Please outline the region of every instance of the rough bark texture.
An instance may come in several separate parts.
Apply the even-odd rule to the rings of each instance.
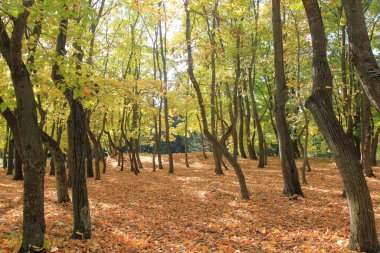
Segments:
[[[22,5],[26,8],[13,21],[14,25],[11,38],[7,34],[4,23],[0,17],[0,50],[10,70],[15,92],[18,112],[17,117],[20,133],[25,176],[24,183],[23,206],[23,239],[20,252],[28,252],[32,246],[41,247],[43,246],[45,230],[44,209],[44,178],[45,170],[43,166],[43,151],[37,118],[36,103],[34,99],[34,93],[28,70],[22,59],[22,42],[27,23],[29,13],[28,9],[34,4],[34,0],[24,0]]]
[[[372,51],[367,29],[361,0],[342,0],[342,2],[346,16],[347,22],[349,42],[352,49],[352,56],[353,62],[357,70],[364,89],[368,97],[379,113],[380,111],[380,70]]]
[[[283,193],[287,196],[291,196],[295,194],[303,195],[299,179],[294,157],[292,143],[285,112],[286,111],[285,104],[288,96],[284,69],[283,50],[282,29],[280,9],[280,0],[272,0],[272,21],[273,27],[274,49],[275,83],[276,81],[275,106],[274,111],[276,122],[276,126],[278,137],[279,148],[281,164],[284,182],[284,186]]]
[[[85,172],[85,153],[87,133],[85,112],[79,98],[73,99],[73,90],[69,88],[65,88],[64,94],[69,103],[70,109],[70,114],[68,120],[68,142],[69,146],[68,153],[69,183],[72,187],[72,196],[74,223],[72,238],[76,239],[86,239],[91,238],[91,223]],[[56,55],[63,57],[66,52],[66,32],[68,24],[67,18],[60,21],[59,28],[59,32],[56,45]],[[59,70],[60,67],[58,63],[54,63],[52,70],[52,78],[57,86],[62,84],[64,80],[64,77],[60,75]],[[81,68],[81,63],[83,59],[83,53],[80,47],[74,42],[74,47],[76,51],[75,57],[76,57],[78,61],[76,65],[77,75],[80,76]]]
[[[313,92],[306,102],[306,106],[313,114],[317,124],[323,135],[335,159],[339,171],[342,177],[345,191],[349,205],[350,217],[350,229],[351,233],[350,240],[348,247],[353,250],[358,250],[364,252],[378,252],[379,246],[377,237],[373,207],[370,195],[362,169],[360,162],[356,157],[354,145],[346,135],[343,129],[339,123],[333,110],[332,97],[332,77],[327,59],[327,42],[320,10],[317,0],[303,0],[309,24],[312,37],[313,55]]]
[[[84,110],[80,102],[76,100],[72,100],[70,103],[70,113],[68,123],[68,131],[70,155],[72,176],[72,197],[73,207],[74,225],[72,238],[77,239],[86,239],[91,238],[91,226],[90,213],[86,183],[85,166],[85,152],[87,131],[86,126]]]

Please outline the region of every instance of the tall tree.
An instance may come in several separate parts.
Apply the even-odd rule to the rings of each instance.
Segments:
[[[284,69],[283,48],[283,39],[281,18],[280,5],[280,0],[272,0],[272,23],[273,29],[274,51],[275,82],[276,83],[275,100],[275,106],[274,111],[276,122],[276,126],[278,138],[280,157],[284,183],[283,193],[287,196],[291,196],[295,194],[303,195],[299,179],[293,151],[292,142],[286,117],[286,110],[285,106],[288,96]]]
[[[239,164],[232,154],[216,139],[208,129],[208,125],[205,107],[204,106],[203,98],[198,81],[195,77],[194,70],[194,66],[192,53],[191,36],[190,9],[189,11],[189,1],[185,0],[184,6],[186,15],[186,36],[187,56],[188,74],[192,84],[196,92],[197,96],[198,103],[200,108],[203,131],[205,135],[208,139],[226,158],[232,166],[238,179],[240,187],[241,195],[243,199],[249,199],[249,193],[246,184],[244,175]],[[232,131],[231,127],[229,131]]]
[[[344,187],[348,201],[350,213],[350,229],[351,233],[349,245],[349,249],[367,252],[378,252],[379,246],[376,230],[374,214],[371,198],[362,170],[360,162],[356,157],[354,145],[345,134],[335,115],[332,103],[332,77],[327,58],[327,40],[319,6],[317,0],[302,0],[306,11],[312,39],[313,55],[313,92],[306,102],[306,106],[312,113],[319,128],[323,134],[326,141],[335,159],[339,171],[343,180]]]
[[[74,224],[72,237],[75,239],[86,239],[91,238],[91,223],[85,172],[85,153],[87,133],[86,122],[86,116],[80,97],[74,97],[74,90],[79,88],[77,83],[72,88],[64,87],[64,94],[70,106],[70,114],[67,122],[68,128],[68,137],[69,149],[68,154],[69,182],[71,183],[73,191],[72,195],[73,207]],[[68,19],[63,18],[59,24],[59,33],[57,37],[56,48],[56,52],[57,58],[64,58],[66,51],[67,34],[68,24]],[[64,85],[64,81],[65,77],[60,73],[60,64],[57,60],[52,67],[52,78],[56,86]],[[80,79],[81,65],[83,58],[83,53],[81,47],[77,44],[74,43],[74,47],[76,51],[75,57],[76,59],[76,74]],[[77,21],[78,25],[80,23],[78,19]]]
[[[22,0],[22,9],[13,20],[13,29],[10,37],[9,37],[2,17],[0,17],[0,50],[9,68],[15,92],[17,103],[17,116],[22,145],[22,152],[25,176],[24,183],[23,206],[23,240],[19,252],[27,252],[42,248],[44,241],[45,228],[44,207],[44,177],[45,171],[43,157],[43,149],[37,117],[36,103],[34,97],[34,93],[29,71],[23,60],[23,53],[22,48],[24,31],[25,32],[30,11],[34,4],[34,0]]]
[[[162,18],[159,22],[159,31],[160,51],[162,64],[164,87],[164,111],[165,133],[165,139],[167,147],[168,156],[169,164],[169,173],[174,173],[174,164],[173,159],[172,148],[170,142],[170,136],[169,113],[169,107],[167,94],[168,88],[168,83],[167,62],[167,58],[166,51],[167,53],[166,42],[166,26],[165,24],[165,29],[163,32],[162,22]],[[164,3],[160,2],[159,4],[162,8],[165,15],[166,17],[166,12]]]

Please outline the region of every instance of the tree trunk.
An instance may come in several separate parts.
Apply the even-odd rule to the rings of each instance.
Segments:
[[[15,173],[13,179],[14,180],[22,180],[24,179],[23,174],[22,158],[17,149],[15,151]]]
[[[377,165],[377,150],[379,138],[380,128],[379,126],[374,134],[374,138],[373,136],[372,142],[371,153],[372,165],[375,166]]]
[[[169,169],[169,173],[174,173],[174,168],[173,157],[172,148],[170,142],[170,133],[169,114],[168,95],[167,97],[168,87],[167,67],[166,64],[166,30],[164,35],[163,33],[162,28],[162,21],[160,21],[159,24],[160,49],[162,64],[164,83],[165,87],[164,88],[164,111],[165,133],[165,138],[168,154]],[[164,7],[161,1],[159,6],[165,9],[165,5]],[[166,16],[166,12],[164,10],[165,14]]]
[[[44,145],[49,149],[52,154],[52,159],[54,159],[55,163],[56,191],[57,189],[57,202],[60,203],[70,202],[70,199],[68,191],[68,181],[66,173],[65,160],[65,155],[59,147],[59,143],[60,139],[56,141],[48,135],[45,132],[41,131],[41,137]]]
[[[274,113],[275,115],[278,138],[280,157],[284,183],[284,188],[283,193],[287,196],[291,196],[295,194],[303,195],[299,180],[297,168],[295,162],[291,139],[288,126],[286,119],[285,105],[288,95],[284,70],[282,29],[280,9],[280,0],[272,0],[272,21],[273,27],[274,49],[275,80],[276,82],[275,105]]]
[[[92,151],[91,146],[88,135],[86,133],[86,148],[85,146],[86,154],[86,165],[87,177],[90,178],[94,177],[93,165],[92,160]]]
[[[214,6],[212,13],[213,17],[212,16],[212,21],[211,28],[208,19],[206,19],[208,36],[210,41],[211,47],[211,76],[210,93],[211,91],[210,98],[210,114],[211,132],[216,139],[218,134],[216,126],[217,125],[216,120],[216,62],[216,53],[217,47],[215,37],[216,20],[215,15],[217,11],[218,5],[218,0]],[[214,172],[219,175],[224,173],[221,165],[220,154],[217,149],[213,148],[214,168]],[[207,15],[207,12],[204,8],[204,14]],[[212,26],[212,31],[211,29]]]
[[[91,130],[92,129],[88,129],[88,133],[89,137],[91,140],[94,146],[95,165],[95,180],[100,180],[100,158],[101,160],[100,153],[100,149],[101,149],[97,140],[95,137],[95,136]]]
[[[55,176],[55,166],[54,159],[55,158],[51,157],[50,164],[50,169],[49,176]]]
[[[306,12],[312,37],[313,55],[313,92],[306,102],[306,106],[312,113],[319,128],[323,134],[326,141],[335,159],[339,171],[343,180],[344,188],[348,200],[350,215],[350,229],[351,233],[349,249],[365,252],[378,252],[379,246],[376,230],[374,212],[370,195],[361,165],[355,154],[355,148],[353,144],[346,135],[343,129],[339,123],[334,112],[332,102],[332,77],[327,59],[327,42],[320,10],[317,0],[303,0],[303,2]]]
[[[6,175],[13,175],[14,165],[14,158],[15,150],[14,139],[12,138],[9,143],[8,156],[8,164],[7,171]]]
[[[184,140],[185,144],[184,142],[185,148],[185,164],[187,168],[191,167],[189,166],[188,157],[188,139],[187,135],[188,129],[188,116],[186,113],[185,122],[185,131]]]
[[[28,70],[23,61],[22,43],[27,24],[30,9],[35,1],[23,1],[24,9],[13,21],[13,29],[11,38],[10,39],[2,19],[0,17],[0,50],[10,70],[17,103],[17,119],[22,146],[22,158],[24,165],[24,170],[25,176],[24,183],[23,206],[23,229],[22,244],[19,252],[30,252],[32,245],[39,248],[43,246],[45,230],[44,207],[44,179],[45,169],[43,166],[43,149],[37,119],[36,103],[35,103],[33,87]]]
[[[375,177],[375,173],[374,175],[372,168],[371,153],[371,131],[372,133],[371,124],[371,107],[370,102],[366,94],[363,91],[362,95],[361,104],[361,160],[364,172],[367,177]]]
[[[259,157],[258,168],[264,168],[266,164],[265,162],[266,158],[265,149],[265,142],[264,135],[262,130],[261,121],[259,117],[257,106],[255,98],[255,93],[254,88],[255,90],[256,76],[256,58],[258,34],[259,9],[259,1],[252,1],[254,9],[254,23],[255,21],[254,30],[254,36],[251,37],[252,49],[252,55],[250,65],[248,68],[248,78],[249,90],[250,96],[252,100],[252,112],[254,123],[256,127],[259,141],[258,145],[259,151]],[[252,158],[257,160],[257,157],[254,148],[254,142],[251,142],[252,148]]]
[[[68,123],[69,150],[71,150],[69,153],[72,164],[71,172],[72,172],[72,191],[73,213],[74,219],[73,236],[72,234],[73,239],[87,239],[91,238],[91,223],[87,189],[85,171],[85,157],[87,133],[86,126],[86,116],[82,105],[78,100],[69,98],[70,106],[70,113]]]
[[[251,128],[250,130],[251,115],[249,103],[249,96],[247,95],[245,95],[244,98],[245,116],[245,122],[246,140],[248,152],[248,155],[250,159],[253,159],[253,150],[252,145],[254,145],[255,144],[251,143]],[[243,82],[243,88],[244,93],[247,94],[247,83],[245,79]]]
[[[242,96],[240,93],[238,97],[239,116],[239,146],[240,154],[242,158],[247,158],[247,156],[244,147],[244,122],[245,124],[244,118],[245,114],[244,116],[243,100]],[[241,93],[241,91],[239,92]]]
[[[9,125],[7,122],[6,132],[6,136],[5,134],[6,138],[5,145],[3,151],[3,167],[5,170],[8,166],[8,162],[7,157],[8,152],[9,136]]]
[[[347,22],[349,42],[353,52],[352,56],[353,62],[357,70],[363,87],[369,99],[378,111],[380,113],[380,70],[372,51],[367,29],[361,0],[343,0],[342,4],[344,8]]]
[[[200,133],[202,148],[202,152],[204,159],[207,159],[208,158],[205,151],[205,144],[203,132],[202,123],[199,117],[199,115],[197,115],[197,119],[199,124]]]
[[[162,108],[162,98],[160,98],[159,112],[158,115],[158,126],[157,149],[157,153],[159,166],[159,170],[163,170],[162,157],[161,149],[161,145],[162,127],[162,114],[161,116]]]

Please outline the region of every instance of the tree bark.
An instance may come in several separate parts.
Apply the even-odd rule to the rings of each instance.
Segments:
[[[273,27],[274,49],[275,83],[276,81],[275,106],[274,113],[275,115],[280,155],[281,164],[284,182],[284,188],[283,192],[286,196],[290,196],[297,194],[302,196],[303,194],[299,180],[297,168],[295,162],[291,139],[287,121],[286,118],[286,110],[285,105],[288,96],[284,69],[282,27],[280,9],[280,0],[272,0],[272,21]]]
[[[188,131],[188,114],[186,114],[185,119],[185,133],[184,138],[185,142],[184,146],[185,144],[185,164],[187,168],[191,167],[189,166],[188,157],[188,139],[187,135]]]
[[[246,117],[244,112],[243,99],[241,94],[239,94],[238,100],[239,114],[239,148],[240,154],[242,158],[247,158],[247,156],[244,147],[244,126],[245,122],[244,117]],[[241,91],[239,92],[241,93]]]
[[[14,165],[14,158],[15,150],[14,139],[12,138],[9,143],[8,148],[8,164],[7,171],[6,175],[13,175]]]
[[[86,165],[87,177],[89,178],[94,177],[94,173],[92,160],[92,151],[93,151],[91,147],[90,141],[88,136],[86,133],[86,148],[85,146]],[[96,147],[93,148],[96,149]]]
[[[351,233],[349,245],[349,249],[367,252],[378,252],[379,246],[376,230],[374,212],[370,195],[361,165],[355,154],[355,148],[353,144],[346,135],[342,127],[339,123],[334,112],[332,102],[332,77],[327,59],[327,42],[320,10],[317,0],[302,0],[306,11],[312,39],[313,55],[313,92],[306,102],[306,106],[312,113],[319,128],[323,134],[326,141],[335,159],[339,171],[343,180],[344,188],[348,200],[350,215],[350,229]]]
[[[70,202],[70,199],[68,191],[68,181],[66,173],[65,160],[65,155],[62,151],[59,146],[59,139],[56,141],[47,134],[41,130],[41,136],[43,143],[50,151],[55,162],[55,173],[56,181],[57,199],[57,203],[63,203]]]
[[[70,88],[66,87],[64,91],[64,94],[69,104],[70,112],[67,123],[68,127],[68,142],[69,146],[68,153],[69,183],[72,187],[72,197],[74,222],[72,239],[86,239],[91,238],[91,223],[85,172],[85,153],[87,133],[85,112],[79,98],[74,98],[74,89],[79,87]],[[57,56],[64,57],[66,50],[66,34],[68,26],[68,19],[61,19],[59,26],[59,32],[56,45],[56,52]],[[80,46],[74,42],[75,56],[77,60],[76,69],[76,74],[79,78],[81,74],[81,64],[83,61],[83,52]],[[57,86],[62,85],[64,78],[59,72],[60,67],[59,63],[55,62],[52,69],[52,79]],[[81,19],[77,19],[78,24]]]
[[[252,1],[254,9],[254,36],[251,37],[252,49],[252,55],[250,65],[248,68],[248,76],[249,90],[250,96],[252,100],[252,112],[254,123],[256,127],[259,141],[258,145],[259,151],[259,157],[258,168],[265,168],[265,161],[266,157],[265,150],[265,141],[260,119],[259,116],[255,97],[255,93],[254,88],[255,90],[256,76],[256,58],[258,34],[259,9],[260,0],[255,0],[257,1]],[[252,148],[252,159],[257,159],[257,157],[254,148],[254,142],[251,142]]]
[[[378,143],[379,139],[380,127],[378,127],[374,134],[372,141],[371,153],[372,165],[375,166],[377,165],[377,153]]]
[[[372,169],[371,152],[371,135],[372,131],[371,126],[371,109],[370,102],[366,94],[363,91],[362,95],[361,104],[361,160],[364,172],[367,177],[375,177],[375,175]]]
[[[100,151],[99,143],[98,143],[96,138],[91,129],[88,129],[88,133],[89,137],[91,140],[94,146],[95,165],[95,180],[100,180],[100,155],[101,155],[99,151]]]
[[[205,6],[203,4],[203,12],[206,17],[207,29],[209,39],[211,46],[211,75],[210,92],[211,90],[210,99],[210,114],[211,132],[217,139],[216,116],[216,86],[216,64],[217,44],[215,38],[216,20],[215,15],[217,15],[218,1],[215,2],[212,12],[212,19],[211,26],[208,20],[207,13]],[[223,171],[221,165],[220,155],[217,149],[213,148],[214,166],[214,170],[215,174],[223,174]]]
[[[15,153],[15,173],[13,179],[14,180],[22,180],[24,179],[23,175],[23,171],[22,158],[18,150],[16,148]]]
[[[168,79],[167,75],[166,56],[166,30],[164,35],[163,36],[162,21],[160,21],[159,24],[160,49],[162,64],[164,83],[165,87],[164,88],[164,111],[165,133],[165,138],[168,154],[169,169],[169,173],[174,173],[174,166],[172,148],[170,142],[170,134],[169,113],[169,108],[167,92],[168,92]],[[165,7],[161,1],[159,4],[164,10],[166,16]]]
[[[380,70],[372,51],[365,20],[363,8],[361,0],[341,0],[345,11],[347,22],[349,43],[352,49],[352,56],[353,62],[358,72],[361,83],[369,99],[378,111],[380,113]]]
[[[74,219],[73,236],[72,234],[73,239],[87,239],[91,238],[91,223],[87,189],[86,185],[85,164],[85,156],[87,132],[85,118],[85,113],[81,103],[78,100],[70,98],[69,94],[70,112],[68,122],[69,152],[71,162],[72,182],[72,191],[73,213]]]
[[[9,125],[7,122],[6,132],[6,136],[5,134],[6,138],[5,145],[3,151],[3,169],[6,169],[8,166],[7,154],[8,154],[9,137]]]
[[[22,43],[24,33],[26,29],[29,13],[28,9],[34,4],[34,0],[24,0],[23,5],[25,9],[13,21],[13,28],[11,38],[7,34],[2,18],[0,18],[0,50],[9,68],[15,92],[17,104],[17,116],[22,146],[22,152],[25,176],[24,183],[23,206],[23,235],[22,244],[19,252],[25,252],[30,251],[32,246],[42,248],[44,241],[45,228],[44,209],[44,179],[45,169],[43,166],[43,149],[37,119],[37,114],[36,105],[33,88],[28,70],[23,61]]]

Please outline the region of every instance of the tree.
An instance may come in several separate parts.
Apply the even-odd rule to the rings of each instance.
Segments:
[[[195,77],[194,72],[191,39],[191,29],[189,4],[189,0],[186,0],[184,4],[186,16],[186,36],[187,56],[188,74],[192,84],[197,94],[198,104],[200,108],[203,128],[203,132],[208,139],[226,158],[232,166],[238,179],[240,186],[241,195],[243,199],[248,200],[249,198],[249,193],[246,184],[244,175],[241,169],[239,164],[233,156],[210,132],[208,129],[208,124],[206,115],[206,111],[204,106],[202,93],[201,93],[198,81]],[[228,130],[232,132],[232,129]]]
[[[44,241],[45,228],[44,209],[44,179],[45,169],[43,166],[43,152],[39,126],[37,120],[37,114],[36,105],[33,88],[30,77],[30,74],[22,58],[22,42],[24,33],[26,29],[28,17],[35,1],[31,0],[24,0],[22,3],[22,9],[13,19],[13,29],[10,37],[9,37],[2,17],[0,17],[0,50],[10,70],[12,81],[14,86],[17,103],[17,116],[22,146],[22,152],[25,176],[24,183],[23,206],[23,241],[19,252],[26,252],[42,248]]]
[[[302,196],[303,194],[299,180],[297,168],[295,162],[291,138],[290,135],[285,113],[285,104],[287,100],[287,88],[284,70],[282,30],[280,7],[280,0],[272,0],[272,21],[273,29],[274,51],[275,80],[276,84],[275,103],[274,113],[276,120],[276,127],[278,138],[279,147],[281,164],[284,181],[284,188],[283,192],[286,196],[290,196],[297,194]]]
[[[332,77],[327,58],[327,40],[319,6],[317,0],[303,0],[308,20],[312,38],[313,56],[313,90],[312,95],[306,100],[306,107],[310,110],[334,156],[338,169],[342,177],[343,182],[348,201],[350,213],[350,229],[351,233],[350,240],[348,247],[349,249],[367,252],[378,252],[379,246],[376,231],[374,213],[370,194],[363,174],[361,165],[355,154],[355,148],[353,144],[345,134],[334,113],[332,102]]]
[[[349,42],[353,53],[352,55],[354,64],[358,72],[361,83],[368,97],[379,113],[380,111],[380,70],[372,51],[364,16],[362,1],[358,0],[342,0],[342,2],[346,16],[347,22]]]

